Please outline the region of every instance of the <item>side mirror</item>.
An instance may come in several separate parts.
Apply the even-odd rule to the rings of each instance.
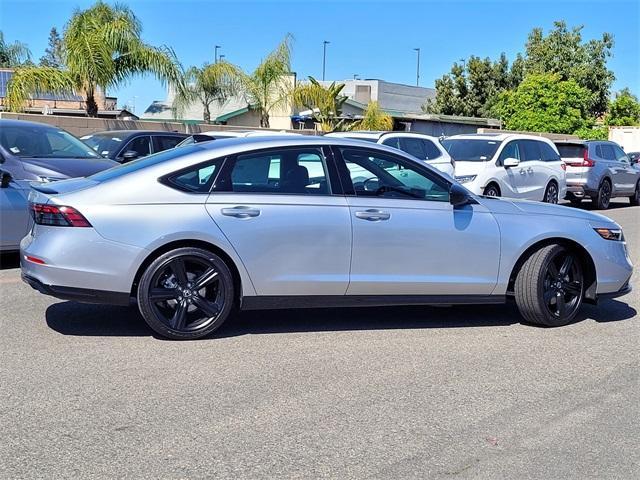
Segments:
[[[122,155],[123,161],[130,161],[135,159],[139,157],[139,153],[133,150],[128,150],[130,151],[127,151]]]
[[[458,184],[453,183],[449,190],[449,203],[455,207],[463,206],[467,204],[474,203],[473,199],[467,190],[463,187]]]
[[[0,173],[0,188],[8,188],[9,185],[12,179],[12,177],[10,173],[4,171]]]
[[[518,166],[520,162],[520,160],[512,157],[508,157],[503,161],[503,165],[505,168],[509,168]]]

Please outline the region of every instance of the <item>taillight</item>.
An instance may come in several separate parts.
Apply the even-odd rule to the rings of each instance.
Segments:
[[[30,207],[31,214],[36,224],[54,226],[79,227],[91,227],[91,224],[86,220],[84,216],[75,209],[71,207],[32,203]]]
[[[582,164],[581,162],[580,166],[585,167],[592,167],[595,165],[595,161],[589,158],[588,154],[588,150],[586,147],[584,150],[584,154]]]

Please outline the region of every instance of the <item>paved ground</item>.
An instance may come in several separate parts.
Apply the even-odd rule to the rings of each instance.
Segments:
[[[255,313],[245,314],[223,328],[215,339],[180,344],[154,338],[134,310],[61,302],[38,294],[18,281],[18,269],[5,268],[0,276],[0,478],[422,478],[580,478],[640,478],[639,321],[640,283],[636,274],[633,294],[584,309],[579,322],[557,330],[521,325],[514,307],[373,309]],[[624,226],[634,263],[640,264],[640,208],[615,208],[606,213]],[[15,258],[1,259],[7,268]]]

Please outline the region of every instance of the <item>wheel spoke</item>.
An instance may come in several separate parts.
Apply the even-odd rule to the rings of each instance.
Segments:
[[[567,283],[564,286],[565,291],[575,296],[576,296],[580,295],[582,288],[581,283],[578,281],[575,281]]]
[[[551,277],[552,280],[555,280],[557,278],[558,274],[558,270],[556,266],[553,262],[553,260],[549,263],[548,268],[548,272]]]
[[[176,277],[178,284],[182,286],[186,285],[187,281],[186,267],[182,258],[175,258],[170,264],[170,268]]]
[[[200,296],[194,296],[193,299],[193,304],[202,312],[209,317],[214,317],[218,315],[220,311],[219,305],[217,303],[209,301],[205,299]]]
[[[188,305],[185,301],[181,301],[177,306],[173,316],[170,321],[170,327],[176,330],[180,330],[184,328],[185,324]]]
[[[149,299],[154,302],[166,301],[167,300],[175,299],[178,297],[178,293],[176,289],[162,288],[155,288],[151,290],[149,295]]]
[[[215,280],[218,275],[218,271],[212,268],[207,269],[201,276],[196,279],[194,283],[194,290],[199,290],[203,288]]]
[[[563,262],[559,271],[559,275],[563,277],[565,277],[569,272],[573,264],[574,258],[573,260],[573,255],[569,254],[565,257],[565,258]]]
[[[558,316],[562,317],[564,315],[566,306],[565,302],[564,295],[561,291],[556,294],[556,308]]]
[[[543,292],[543,300],[546,305],[549,305],[552,298],[555,296],[555,292],[553,290],[549,289]]]

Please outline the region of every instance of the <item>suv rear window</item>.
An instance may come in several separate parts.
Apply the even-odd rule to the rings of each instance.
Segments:
[[[583,158],[584,154],[585,147],[584,145],[570,144],[555,144],[562,158]]]

